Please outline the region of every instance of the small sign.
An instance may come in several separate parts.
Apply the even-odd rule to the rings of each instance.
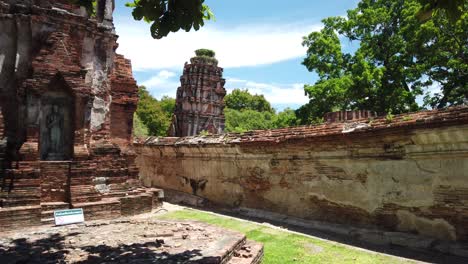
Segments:
[[[54,215],[55,223],[57,226],[84,222],[84,215],[82,207],[77,209],[73,209],[61,210],[54,211]]]
[[[159,190],[158,194],[158,198],[159,198],[163,199],[164,197],[164,190]]]

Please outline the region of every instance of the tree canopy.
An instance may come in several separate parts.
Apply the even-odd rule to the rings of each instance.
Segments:
[[[175,105],[175,99],[165,96],[158,100],[151,95],[144,86],[139,86],[139,100],[137,109],[136,113],[137,119],[135,119],[134,127],[138,133],[142,134],[146,133],[150,136],[166,136],[172,120],[172,116],[174,111]]]
[[[252,130],[280,128],[298,125],[294,110],[287,108],[277,114],[268,101],[267,101],[263,95],[252,94],[246,89],[234,89],[230,94],[226,95],[224,99],[226,106],[224,113],[225,115],[226,132],[243,132]]]
[[[246,89],[234,89],[231,93],[225,96],[224,100],[227,108],[233,109],[238,111],[247,109],[256,111],[261,112],[274,112],[273,108],[272,108],[270,103],[267,101],[263,95],[256,95],[258,94],[253,95]]]
[[[451,21],[453,22],[461,18],[464,12],[466,12],[466,8],[465,4],[466,0],[418,0],[422,6],[417,15],[418,19],[422,21],[427,21],[432,18],[433,14],[436,14],[439,10],[444,10]]]
[[[304,38],[303,45],[307,47],[307,55],[302,64],[310,71],[316,72],[320,78],[312,85],[305,85],[305,91],[311,101],[296,112],[303,123],[322,117],[324,113],[337,110],[365,109],[383,113],[399,113],[421,109],[416,101],[417,97],[427,94],[426,104],[435,107],[443,107],[462,103],[467,97],[467,68],[468,46],[467,27],[468,17],[465,12],[455,23],[451,23],[444,8],[435,13],[431,20],[423,24],[418,20],[417,15],[422,8],[418,0],[362,0],[355,9],[349,10],[346,17],[330,17],[323,20],[324,27],[321,31],[312,33]],[[356,43],[360,46],[353,52],[345,52],[342,43]],[[430,89],[434,85],[440,86],[441,94],[432,95]]]

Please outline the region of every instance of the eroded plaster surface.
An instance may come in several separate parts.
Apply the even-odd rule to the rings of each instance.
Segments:
[[[261,131],[206,137],[172,138],[149,139],[144,143],[137,144],[137,163],[140,169],[140,177],[147,186],[156,186],[200,196],[214,203],[230,207],[243,207],[266,210],[296,217],[362,226],[376,226],[383,229],[413,232],[442,239],[455,240],[468,240],[468,108],[458,108],[447,112],[426,112],[422,118],[419,113],[410,115],[412,123],[396,120],[392,125],[378,119],[354,132],[342,131],[346,124],[329,124],[314,128],[297,128],[286,130]],[[449,118],[437,119],[441,114],[452,115],[450,123]]]

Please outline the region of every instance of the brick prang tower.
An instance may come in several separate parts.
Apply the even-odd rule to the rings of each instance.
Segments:
[[[135,161],[136,155],[133,149],[132,123],[138,100],[138,87],[133,77],[130,61],[115,52],[118,46],[113,21],[114,0],[98,0],[96,6],[96,16],[90,16],[82,7],[72,4],[67,0],[40,0],[30,1],[0,0],[0,230],[19,228],[53,222],[53,211],[58,209],[83,208],[86,220],[109,218],[151,211],[152,207],[160,205],[156,191],[141,186]]]
[[[224,98],[226,91],[224,87],[225,81],[222,77],[223,69],[218,66],[218,62],[214,57],[214,52],[207,50],[196,50],[197,56],[190,59],[191,64],[185,63],[183,74],[180,79],[182,85],[177,89],[176,106],[169,134],[176,137],[193,136],[205,132],[212,134],[216,134],[223,133],[225,125],[224,108]]]

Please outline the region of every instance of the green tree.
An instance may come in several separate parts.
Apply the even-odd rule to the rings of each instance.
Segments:
[[[276,128],[281,128],[297,126],[299,123],[294,110],[290,108],[287,108],[273,116],[273,127]]]
[[[449,19],[453,22],[461,18],[461,16],[465,13],[467,9],[466,4],[466,0],[418,0],[422,6],[417,15],[418,19],[421,21],[427,21],[433,17],[433,15],[437,15],[437,12],[442,11],[446,13]]]
[[[273,128],[273,113],[269,112],[261,112],[249,109],[246,109],[241,111],[233,109],[226,108],[224,112],[226,120],[225,123],[225,128],[226,132],[244,132],[254,130],[264,130]]]
[[[132,14],[135,20],[143,20],[151,24],[150,31],[153,38],[160,39],[167,36],[171,32],[176,32],[182,29],[188,32],[192,29],[198,30],[204,25],[204,21],[214,19],[214,16],[209,7],[204,4],[204,0],[188,0],[184,1],[168,0],[133,0],[133,2],[127,3],[126,6],[133,8]],[[94,13],[96,4],[99,0],[68,0],[72,3],[83,6],[87,9],[89,13]]]
[[[160,100],[158,100],[151,95],[144,86],[139,86],[139,101],[137,109],[136,114],[141,121],[143,125],[147,128],[147,134],[151,136],[166,136],[170,125],[172,120],[172,116],[174,111],[175,105],[175,99],[168,97],[164,97]]]
[[[388,112],[397,113],[419,110],[420,106],[416,102],[416,97],[424,94],[433,82],[441,83],[445,98],[432,103],[442,106],[460,103],[464,89],[462,82],[466,83],[466,33],[467,27],[464,19],[457,22],[458,29],[454,29],[443,11],[437,13],[432,22],[421,25],[416,15],[422,7],[417,0],[362,0],[356,9],[349,10],[346,17],[331,17],[323,20],[324,28],[319,32],[314,32],[304,38],[303,45],[307,47],[307,56],[303,62],[309,71],[317,72],[319,79],[314,85],[305,85],[305,91],[311,102],[295,111],[302,123],[320,119],[326,112],[340,110],[367,109],[382,113]],[[359,42],[359,48],[353,53],[344,53],[340,39]],[[460,43],[449,44],[450,35],[446,32],[453,32]],[[453,96],[445,96],[449,90]]]
[[[263,95],[253,95],[246,89],[234,89],[231,93],[225,96],[226,107],[224,112],[226,120],[226,125],[225,130],[228,132],[243,132],[253,130],[259,130],[279,128],[294,126],[298,124],[294,110],[287,108],[283,112],[276,113],[269,102],[265,98]]]
[[[444,10],[441,10],[430,20],[421,25],[420,29],[416,33],[416,37],[413,44],[419,66],[429,78],[427,84],[436,84],[441,90],[435,94],[428,93],[425,98],[425,105],[435,108],[443,108],[452,105],[459,105],[464,103],[468,98],[468,13],[464,12],[459,19],[454,22],[450,22],[450,18],[446,15]],[[466,1],[464,6],[468,6],[468,1]]]
[[[135,112],[133,120],[133,132],[134,136],[139,137],[145,137],[149,135],[148,128],[143,123],[137,114]]]
[[[224,100],[227,108],[238,110],[244,110],[248,109],[260,112],[269,112],[274,113],[274,109],[272,108],[270,103],[267,101],[263,95],[256,95],[258,94],[252,95],[246,88],[245,90],[239,89],[234,89],[231,93],[225,96]]]
[[[172,119],[172,114],[174,113],[175,107],[175,99],[168,96],[162,96],[161,100],[159,102],[162,109],[166,114],[171,116]]]
[[[225,122],[226,126],[225,127],[226,132],[244,132],[254,130],[261,130],[281,128],[290,127],[298,125],[298,122],[294,110],[288,108],[281,112],[277,114],[267,111],[261,112],[249,109],[245,109],[240,111],[234,109],[226,108],[224,112],[226,121]]]

